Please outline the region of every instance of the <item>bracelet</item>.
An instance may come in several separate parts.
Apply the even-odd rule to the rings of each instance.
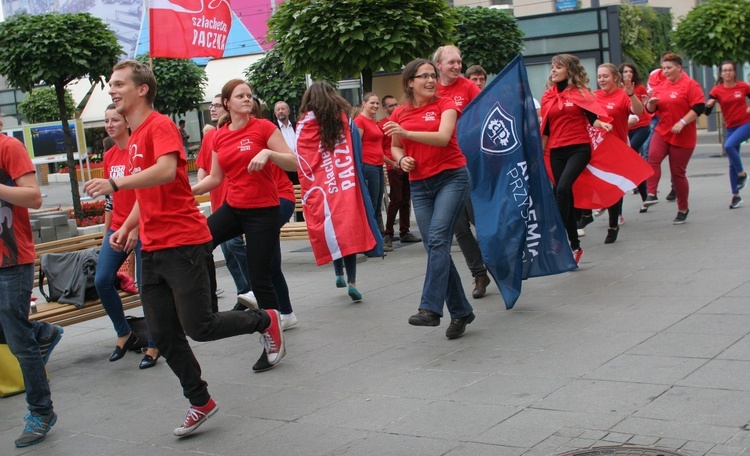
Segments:
[[[687,126],[687,123],[683,120],[685,119],[680,119],[680,121],[683,125]]]
[[[401,166],[401,162],[405,156],[403,156],[399,158],[397,162],[397,166],[400,170]]]
[[[114,192],[118,191],[119,189],[115,182],[113,178],[109,178],[108,181],[112,187]]]

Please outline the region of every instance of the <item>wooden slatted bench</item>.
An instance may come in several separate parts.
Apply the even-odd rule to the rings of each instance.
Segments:
[[[292,222],[288,222],[281,228],[280,235],[280,240],[284,241],[287,240],[307,240],[309,239],[306,221],[299,222],[293,221]],[[301,186],[297,183],[294,187],[295,199],[296,201],[294,214],[303,213],[302,204]]]
[[[53,324],[64,326],[104,316],[106,313],[99,299],[87,301],[81,309],[73,305],[54,302],[47,302],[42,298],[36,301],[36,312],[29,315],[30,320],[44,321]],[[40,256],[47,253],[63,253],[100,247],[104,237],[104,233],[95,233],[66,239],[37,244],[35,266],[34,290],[38,290],[38,285],[40,265]],[[122,299],[124,309],[129,309],[141,306],[140,295],[120,291],[120,295]]]

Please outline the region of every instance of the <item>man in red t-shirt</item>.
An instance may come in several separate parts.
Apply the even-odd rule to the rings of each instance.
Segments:
[[[442,46],[434,53],[433,60],[438,70],[437,92],[438,96],[452,99],[460,111],[464,108],[480,93],[479,87],[473,82],[460,75],[462,67],[462,61],[459,49],[454,46]],[[486,288],[490,282],[478,243],[471,230],[470,224],[474,224],[474,215],[470,197],[466,201],[465,209],[461,212],[457,221],[455,231],[455,236],[464,257],[474,279],[474,288],[472,295],[475,299],[483,297],[486,293]]]
[[[26,447],[43,441],[51,427],[55,424],[57,416],[53,409],[50,388],[44,367],[54,346],[59,342],[64,329],[45,323],[28,321],[34,276],[35,251],[29,217],[28,208],[38,209],[42,203],[42,198],[35,174],[35,169],[24,146],[14,138],[0,134],[0,343],[7,344],[10,351],[18,360],[24,380],[29,413],[25,417],[25,427],[20,437],[15,440],[16,447]],[[0,366],[4,370],[8,366]]]
[[[83,190],[94,198],[122,189],[135,188],[137,204],[121,228],[110,237],[111,247],[122,250],[129,232],[138,224],[142,245],[142,275],[141,294],[144,311],[154,342],[180,381],[185,396],[191,405],[183,424],[174,430],[174,435],[183,436],[192,432],[219,409],[201,377],[201,368],[185,336],[189,336],[196,341],[206,341],[259,332],[270,364],[275,365],[286,354],[279,313],[275,310],[260,310],[213,312],[211,303],[215,298],[216,281],[212,253],[212,237],[205,218],[196,208],[186,169],[186,160],[179,131],[169,118],[152,110],[156,91],[156,79],[150,68],[134,60],[124,60],[115,65],[110,81],[110,94],[118,112],[127,117],[132,132],[128,145],[131,174],[114,179],[95,179],[86,183]]]

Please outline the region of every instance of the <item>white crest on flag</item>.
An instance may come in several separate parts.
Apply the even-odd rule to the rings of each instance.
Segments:
[[[481,142],[480,146],[483,152],[493,155],[503,155],[511,153],[521,146],[516,129],[517,123],[514,117],[508,114],[497,101],[485,118],[483,124]]]

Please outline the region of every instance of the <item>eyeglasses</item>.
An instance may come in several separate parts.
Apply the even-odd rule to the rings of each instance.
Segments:
[[[416,79],[423,79],[427,80],[431,79],[436,80],[437,78],[437,74],[433,73],[424,73],[422,74],[416,75],[411,78]]]
[[[398,105],[398,103],[393,103],[395,104],[385,105],[384,104],[384,108],[388,109],[397,107]]]
[[[223,107],[222,104],[211,104],[209,108],[212,109],[218,109]]]

